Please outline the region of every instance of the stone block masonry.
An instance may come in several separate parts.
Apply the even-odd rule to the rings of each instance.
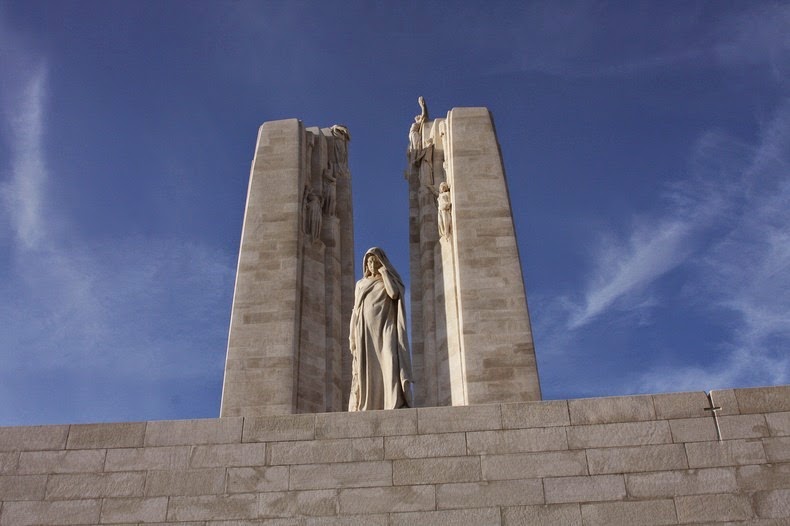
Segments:
[[[453,108],[446,117],[423,123],[421,130],[421,149],[411,144],[406,175],[409,184],[410,264],[412,319],[412,345],[417,406],[453,406],[541,400],[541,394],[521,263],[503,163],[492,116],[487,108]],[[438,211],[438,200],[450,207],[449,213]],[[445,227],[441,235],[438,228],[439,218]],[[446,193],[438,192],[446,184]]]
[[[348,141],[341,125],[328,129],[306,128],[296,119],[266,122],[260,128],[250,175],[231,316],[221,410],[221,417],[254,416],[346,410],[350,380],[350,362],[345,348],[352,305],[354,282],[351,183],[347,160]]]
[[[402,524],[537,525],[790,524],[790,386],[716,391],[722,437],[720,442],[703,393],[677,393],[646,396],[425,408],[385,411],[233,417],[206,420],[0,428],[0,526],[119,524],[178,524],[195,526],[284,525],[398,525]]]

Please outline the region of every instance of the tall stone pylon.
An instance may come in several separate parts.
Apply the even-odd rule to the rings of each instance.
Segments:
[[[346,410],[350,380],[350,358],[347,348],[349,318],[353,305],[354,274],[351,181],[348,166],[349,131],[342,124],[323,129],[306,127],[297,119],[265,122],[260,128],[251,169],[232,308],[220,416],[251,416]]]
[[[527,302],[504,168],[491,114],[486,108],[454,108],[443,118],[430,120],[424,101],[420,98],[422,113],[416,117],[409,134],[408,166],[405,175],[409,185],[410,219],[410,275],[413,365],[415,380],[415,397],[419,406],[462,405],[540,400],[541,394]]]

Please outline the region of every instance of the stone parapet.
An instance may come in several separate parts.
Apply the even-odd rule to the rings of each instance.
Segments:
[[[790,518],[790,386],[714,391],[721,441],[704,392],[348,413],[326,413],[112,424],[0,427],[0,526],[115,524],[185,524],[204,526],[263,524],[487,524],[496,525],[529,524],[629,525],[640,524],[788,524]]]

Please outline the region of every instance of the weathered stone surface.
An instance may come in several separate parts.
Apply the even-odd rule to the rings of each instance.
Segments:
[[[576,449],[604,447],[629,446],[670,443],[672,442],[671,434],[668,422],[664,421],[621,423],[575,426],[567,429],[569,449]]]
[[[475,406],[417,408],[418,418],[418,428],[420,434],[445,433],[459,431],[469,431],[502,429],[502,422],[500,405],[479,405]]]
[[[273,491],[284,491],[289,489],[289,466],[273,466],[271,467],[250,467],[228,468],[227,473],[227,484],[226,491],[229,493],[249,493]]]
[[[740,389],[735,389],[735,393],[741,414],[779,412],[790,411],[790,385],[782,386]]]
[[[761,436],[783,429],[787,411],[766,414],[726,415],[730,432],[761,437],[728,440],[617,446],[609,444],[589,448],[532,451],[544,447],[565,447],[564,436],[570,437],[570,445],[580,446],[613,437],[613,442],[666,440],[666,432],[682,421],[713,421],[710,416],[618,423],[480,430],[475,420],[464,430],[461,410],[451,432],[423,434],[412,428],[410,435],[378,435],[382,429],[368,423],[347,433],[362,434],[363,428],[377,436],[323,439],[242,442],[141,447],[103,447],[67,450],[65,441],[57,450],[0,452],[0,526],[23,524],[179,524],[185,526],[226,526],[334,524],[391,524],[413,521],[429,523],[576,524],[751,524],[762,526],[784,524],[790,517],[786,505],[790,483],[790,436]],[[546,416],[552,423],[559,423],[557,411]],[[122,437],[115,437],[116,444],[127,444]],[[507,404],[511,406],[542,406],[538,404]],[[140,429],[132,425],[130,432],[135,436]],[[449,417],[455,408],[442,408]]]
[[[754,509],[758,517],[767,518],[786,518],[790,517],[790,488],[783,488],[781,489],[775,489],[757,492],[753,497],[754,505]]]
[[[182,521],[218,520],[243,519],[253,519],[258,517],[258,500],[256,494],[238,494],[236,495],[217,495],[170,497],[168,502],[167,521],[175,522]]]
[[[140,423],[83,424],[70,426],[66,448],[73,449],[116,448],[127,447],[143,447],[146,425],[145,421]]]
[[[625,484],[623,475],[597,475],[593,476],[561,477],[557,478],[548,477],[543,480],[546,503],[565,503],[598,501],[621,500],[626,496]]]
[[[770,490],[774,488],[790,488],[790,463],[783,463],[781,464],[769,464],[741,466],[736,469],[737,487],[744,491],[763,490]]]
[[[497,455],[486,455],[481,457],[482,475],[484,480],[501,480],[551,476],[561,476],[584,475],[588,474],[586,457],[583,451],[562,451],[558,452],[532,453]]]
[[[533,525],[547,525],[582,526],[582,518],[579,504],[549,504],[547,505],[519,506],[502,508],[502,526],[508,526]]]
[[[286,442],[270,444],[271,465],[294,464],[314,464],[336,462],[350,462],[359,461],[382,460],[384,451],[382,437],[365,438],[320,440],[308,442]]]
[[[446,434],[435,434],[404,436],[384,437],[385,458],[389,459],[457,456],[466,454],[467,449],[466,442],[466,435],[462,433],[450,433]]]
[[[762,440],[766,456],[769,462],[773,462],[790,461],[790,437],[777,437],[773,438],[766,438]]]
[[[145,446],[161,446],[232,443],[241,441],[243,418],[221,418],[215,419],[168,421],[156,421],[147,423],[145,435]]]
[[[387,514],[366,514],[364,515],[347,515],[331,517],[304,517],[298,520],[298,526],[388,526],[390,523]],[[264,521],[266,525],[272,524],[276,526],[277,522]]]
[[[20,452],[13,451],[11,452],[0,452],[0,475],[7,474],[14,474],[17,470],[18,464],[20,456]]]
[[[677,524],[675,508],[673,500],[661,500],[625,502],[612,502],[581,504],[581,510],[584,526],[637,526]]]
[[[569,449],[565,429],[560,427],[542,428],[471,432],[467,433],[467,449],[469,454],[494,454],[559,450]]]
[[[53,473],[100,472],[103,468],[105,462],[106,450],[101,449],[81,450],[72,451],[64,450],[56,451],[24,452],[20,453],[18,470],[19,474]]]
[[[711,406],[704,391],[696,391],[698,392],[670,393],[652,395],[657,419],[677,419],[711,417],[710,411],[704,409]],[[717,411],[717,415],[732,415],[740,413],[734,391],[730,390],[717,390],[712,392],[713,399],[716,406],[722,408]]]
[[[705,417],[696,418],[678,419],[669,421],[672,436],[674,443],[699,442],[717,440],[716,423],[712,416],[709,415]]]
[[[684,446],[680,444],[665,444],[634,447],[591,449],[587,451],[588,466],[591,474],[622,473],[683,469],[688,467]]]
[[[429,484],[456,482],[481,481],[480,457],[473,457],[448,457],[429,459],[409,459],[393,461],[393,468],[392,481],[394,485]]]
[[[0,526],[64,525],[74,525],[97,524],[100,516],[101,500],[71,500],[67,501],[57,501],[51,502],[45,501],[3,502],[0,518]]]
[[[678,495],[686,495],[737,492],[738,486],[734,468],[710,468],[675,471],[657,471],[649,473],[638,473],[626,475],[626,486],[629,496],[639,498],[672,497]]]
[[[0,476],[0,501],[31,500],[40,500],[44,497],[47,480],[47,475],[9,475],[5,476]]]
[[[177,496],[217,494],[224,493],[225,487],[225,469],[221,468],[210,469],[165,471],[149,471],[146,478],[145,489],[145,495],[149,497],[156,496]]]
[[[393,481],[393,472],[392,463],[387,461],[295,465],[290,467],[290,490],[333,488],[341,488],[391,486]]]
[[[501,404],[502,423],[505,429],[562,426],[566,426],[570,425],[570,420],[568,406],[568,402],[564,400],[559,401],[549,401]]]
[[[713,495],[678,496],[674,497],[679,523],[726,521],[737,521],[751,519],[754,515],[749,497],[745,495],[717,494]]]
[[[756,438],[769,436],[769,429],[764,416],[759,414],[742,415],[724,416],[719,417],[719,423],[723,440],[728,440],[746,438]]]
[[[444,484],[436,486],[436,505],[438,509],[475,508],[494,506],[511,506],[535,504],[543,504],[544,500],[542,482],[538,479],[528,479],[526,480],[502,480],[485,482]]]
[[[652,397],[648,395],[642,396],[633,396],[602,398],[568,400],[570,416],[571,425],[582,425],[655,420],[656,417]]]
[[[22,451],[53,450],[64,449],[67,439],[69,426],[65,425],[59,425],[55,426],[6,427],[0,427],[0,451],[11,451],[18,450]]]
[[[767,462],[761,440],[729,440],[731,441],[687,443],[685,447],[690,468],[705,467],[732,466],[748,464],[758,464]]]
[[[264,417],[248,417],[244,419],[243,442],[283,441],[292,440],[312,440],[315,436],[315,423],[316,415],[310,414],[300,414],[296,415],[276,415]]]
[[[249,444],[229,444],[196,446],[192,448],[189,461],[190,467],[195,468],[242,466],[250,466],[263,465],[265,461],[266,444],[262,443],[251,443]]]
[[[335,490],[318,490],[316,491],[295,491],[260,493],[259,498],[259,516],[263,518],[280,517],[309,516],[336,515],[338,494]]]
[[[115,449],[107,450],[104,470],[108,472],[145,470],[150,469],[185,469],[189,467],[189,456],[191,448],[187,446],[179,446],[177,447],[158,447]]]
[[[47,484],[46,495],[47,500],[96,498],[103,497],[130,497],[143,496],[143,490],[145,482],[145,472],[131,472],[129,473],[75,474],[57,474],[49,476]]]
[[[189,526],[259,526],[263,525],[268,526],[303,526],[308,523],[306,517],[293,517],[289,518],[265,518],[261,519],[231,520],[203,521],[199,521],[177,522],[178,526],[185,524]],[[172,522],[166,523],[158,523],[153,525],[145,524],[145,526],[172,526]],[[322,519],[324,518],[318,517],[314,519]]]
[[[117,498],[104,499],[101,508],[101,523],[140,523],[165,522],[166,516],[168,499],[165,497],[159,497],[155,498]]]
[[[371,411],[344,413],[328,413],[316,415],[316,438],[320,439],[329,438],[342,438],[399,435],[413,435],[417,433],[417,409],[400,409],[396,411]]]
[[[770,431],[770,436],[790,436],[790,411],[786,412],[776,413],[765,415],[766,421]]]
[[[711,416],[703,409],[709,406],[708,400],[706,394],[701,391],[696,392],[670,393],[652,395],[654,408],[658,419],[678,419]]]
[[[435,487],[430,485],[420,485],[416,486],[403,486],[353,489],[340,489],[340,514],[357,514],[395,512],[422,511],[435,509],[436,502]]]
[[[407,526],[420,525],[443,526],[455,526],[465,524],[480,526],[500,526],[500,513],[498,508],[479,508],[477,509],[443,510],[437,511],[394,513],[390,515],[390,526]]]

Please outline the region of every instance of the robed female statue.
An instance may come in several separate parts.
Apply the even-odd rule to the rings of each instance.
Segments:
[[[353,358],[351,391],[349,402],[349,411],[392,409],[412,406],[410,353],[406,329],[405,292],[403,281],[382,250],[376,247],[368,250],[363,258],[363,278],[356,283],[354,306],[351,317],[349,343]]]

